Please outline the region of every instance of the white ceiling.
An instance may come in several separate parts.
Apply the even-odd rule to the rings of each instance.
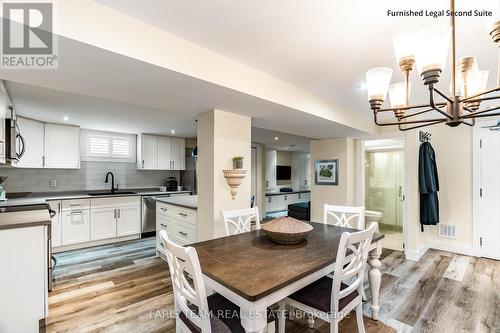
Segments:
[[[402,80],[393,54],[391,35],[404,26],[425,26],[438,23],[448,22],[449,18],[411,17],[387,17],[387,9],[449,9],[449,0],[387,0],[383,1],[363,0],[299,0],[286,3],[282,0],[260,0],[250,1],[216,0],[207,1],[203,0],[182,1],[170,0],[96,0],[103,4],[228,57],[251,66],[329,99],[335,103],[351,110],[370,113],[364,92],[359,86],[364,80],[364,72],[373,66],[390,66],[396,71],[392,81]],[[485,30],[483,19],[475,17],[457,18],[458,48],[457,57],[472,55],[477,57],[480,67],[491,70],[490,87],[496,78],[497,51]],[[424,102],[427,98],[419,77],[414,71],[412,78],[414,82],[413,100]],[[482,9],[478,0],[457,0],[457,9]],[[442,90],[448,91],[448,71],[442,80]]]
[[[105,124],[119,128],[134,128],[134,132],[163,132],[179,126],[178,133],[193,136],[195,128],[192,124],[197,115],[212,109],[219,109],[246,115],[252,117],[252,125],[262,128],[285,131],[292,134],[315,138],[343,137],[361,135],[359,131],[319,117],[188,76],[66,38],[59,36],[59,68],[55,70],[0,70],[0,78],[11,82],[12,89],[8,89],[19,114],[36,114],[60,120],[62,113],[72,114],[71,119],[83,119],[82,127],[99,128]],[[84,116],[91,113],[90,105],[101,111],[90,117]],[[113,102],[127,104],[122,113],[118,113],[119,105]],[[15,82],[34,87],[27,87],[12,84]]]
[[[252,142],[260,143],[266,146],[266,148],[287,151],[285,150],[291,151],[306,152],[310,152],[310,139],[305,137],[293,135],[286,133],[254,127],[252,129]],[[279,140],[275,140],[276,137]]]

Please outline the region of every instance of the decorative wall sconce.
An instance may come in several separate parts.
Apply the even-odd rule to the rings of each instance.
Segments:
[[[237,194],[239,185],[241,184],[245,176],[246,176],[247,170],[239,169],[235,169],[233,170],[223,170],[224,176],[228,185],[231,189],[231,195],[233,200],[235,199]]]

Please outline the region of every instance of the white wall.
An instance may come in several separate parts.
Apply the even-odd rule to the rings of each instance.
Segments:
[[[250,208],[251,184],[251,118],[219,110],[213,110],[202,114],[198,117],[198,161],[197,165],[198,187],[198,225],[202,235],[198,235],[200,240],[225,236],[225,230],[221,215],[222,210]],[[244,169],[248,170],[245,178],[238,188],[238,194],[236,198],[232,199],[229,187],[223,174],[223,170],[233,168],[233,156],[244,156]]]

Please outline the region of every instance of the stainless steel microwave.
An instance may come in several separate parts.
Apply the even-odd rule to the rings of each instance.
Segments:
[[[4,141],[5,145],[5,149],[0,149],[0,156],[3,150],[6,161],[16,161],[22,158],[25,152],[26,148],[25,140],[21,134],[19,128],[14,112],[13,107],[9,106],[9,111],[10,115],[5,119],[5,136]]]

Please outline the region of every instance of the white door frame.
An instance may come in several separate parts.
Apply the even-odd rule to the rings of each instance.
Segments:
[[[408,220],[408,206],[407,193],[408,175],[407,168],[408,159],[406,156],[406,135],[398,133],[394,133],[392,134],[384,134],[373,137],[358,138],[356,148],[356,158],[357,162],[356,171],[356,182],[357,186],[356,197],[356,204],[360,206],[365,206],[365,141],[389,139],[402,139],[403,143],[403,184],[402,188],[405,199],[403,202],[403,225],[402,223],[403,231],[404,253],[406,259],[408,248],[408,230],[407,226]]]
[[[472,225],[473,241],[473,255],[483,257],[480,242],[480,238],[481,236],[479,224],[479,213],[478,215],[481,183],[481,166],[480,129],[483,126],[490,126],[498,123],[499,119],[495,118],[496,119],[490,119],[485,121],[477,122],[473,129],[472,156],[472,179],[473,193],[472,197],[473,203],[472,207],[473,209],[473,221]]]

